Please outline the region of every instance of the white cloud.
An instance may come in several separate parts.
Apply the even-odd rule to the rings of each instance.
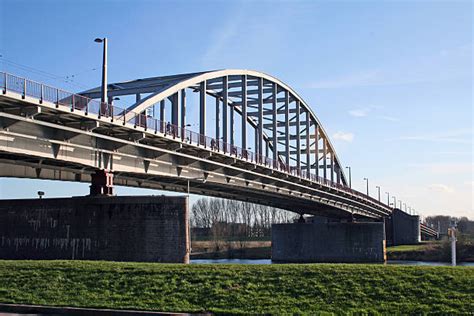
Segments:
[[[436,192],[452,193],[454,192],[454,188],[448,186],[443,184],[431,184],[428,188],[431,190],[438,191]]]
[[[348,111],[348,114],[353,117],[359,118],[366,117],[372,112],[377,112],[383,109],[383,107],[379,106],[368,106],[370,107],[365,107],[353,109]],[[386,115],[376,115],[375,118],[387,121],[394,122],[398,122],[399,120],[398,118]]]
[[[245,3],[241,3],[243,4],[234,9],[232,17],[229,17],[224,25],[220,25],[214,29],[211,33],[210,43],[203,55],[201,62],[204,67],[209,67],[216,64],[216,60],[220,60],[225,51],[231,46],[233,40],[238,36],[240,31],[240,27],[245,19]]]
[[[363,117],[367,116],[370,110],[369,108],[361,108],[359,109],[350,110],[349,113],[348,111],[349,115],[350,115],[354,117]]]
[[[437,142],[457,143],[466,144],[472,144],[472,129],[468,128],[466,129],[460,129],[448,131],[441,133],[436,133],[416,135],[403,136],[398,138],[388,140],[403,140],[414,141]]]
[[[347,142],[352,142],[354,138],[354,134],[352,133],[348,133],[340,131],[338,131],[333,135],[333,139],[338,140],[344,141]]]
[[[207,49],[202,59],[203,64],[208,64],[213,62],[219,55],[232,39],[232,38],[236,36],[238,31],[238,22],[232,19],[229,23],[220,29],[216,32],[211,44]]]
[[[448,163],[415,163],[409,164],[410,167],[418,169],[433,175],[451,175],[455,174],[457,175],[462,174],[466,175],[467,174],[474,174],[474,163],[452,162],[451,163],[447,162]]]
[[[309,84],[309,88],[322,89],[344,88],[347,87],[362,86],[371,85],[377,79],[379,71],[377,70],[370,70],[361,72],[354,73],[332,79],[316,81]]]
[[[407,85],[417,84],[431,82],[439,82],[462,79],[471,79],[472,75],[469,68],[458,62],[461,58],[467,62],[472,55],[472,44],[467,44],[457,47],[445,49],[430,56],[422,56],[418,59],[399,59],[398,63],[388,64],[384,68],[378,67],[374,69],[363,70],[309,83],[308,88],[323,89],[352,88],[357,87],[380,86]]]
[[[377,117],[380,118],[380,119],[392,122],[399,122],[400,120],[398,118],[389,116],[382,115]]]

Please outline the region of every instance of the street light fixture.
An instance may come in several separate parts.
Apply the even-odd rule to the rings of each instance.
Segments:
[[[192,180],[201,181],[205,184],[206,180],[205,178],[187,178],[187,205],[188,215],[190,211],[190,181]],[[190,249],[189,248],[189,253],[190,255],[192,250],[191,243],[191,228],[190,217],[189,219],[189,243]]]
[[[395,210],[396,207],[396,197],[394,196],[392,196],[393,200],[393,206]]]
[[[387,205],[390,206],[390,196],[389,192],[385,192],[387,195]]]
[[[368,178],[364,178],[364,179],[366,182],[366,188],[367,196],[369,196],[369,179]]]
[[[101,96],[101,102],[106,104],[107,100],[107,38],[96,38],[93,42],[99,43],[103,43],[103,54],[102,75]]]
[[[403,201],[399,200],[399,209],[402,210],[402,202]]]
[[[344,167],[347,169],[348,169],[349,173],[349,187],[352,188],[351,183],[351,167],[349,166]]]
[[[376,186],[376,187],[378,190],[378,199],[379,203],[381,201],[380,192],[380,188],[381,190],[380,186]]]

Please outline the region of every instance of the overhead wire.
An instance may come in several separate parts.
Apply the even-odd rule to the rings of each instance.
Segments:
[[[0,61],[9,65],[16,68],[33,73],[46,78],[60,82],[64,82],[73,85],[82,89],[87,89],[87,86],[83,84],[76,81],[75,78],[79,75],[92,71],[96,71],[97,69],[96,67],[89,69],[70,75],[65,76],[61,76],[39,69],[26,65],[15,62],[7,59],[0,55]]]

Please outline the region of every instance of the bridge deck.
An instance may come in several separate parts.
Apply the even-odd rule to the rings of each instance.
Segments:
[[[0,97],[0,152],[1,176],[38,178],[88,182],[95,169],[113,170],[116,184],[185,192],[189,180],[191,184],[189,192],[236,199],[273,206],[301,213],[341,217],[358,216],[380,218],[391,213],[391,207],[346,186],[250,152],[173,125],[134,112],[132,120],[125,121],[125,112],[106,104],[100,104],[91,99],[3,73],[3,91]]]

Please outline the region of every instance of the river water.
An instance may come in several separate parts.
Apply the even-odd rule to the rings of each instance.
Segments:
[[[193,259],[190,260],[191,264],[270,264],[272,263],[270,259]],[[402,265],[425,266],[449,266],[452,264],[445,262],[440,262],[418,261],[412,261],[392,260],[388,260],[386,264],[393,265]],[[456,265],[463,266],[474,266],[474,262],[461,262]]]

